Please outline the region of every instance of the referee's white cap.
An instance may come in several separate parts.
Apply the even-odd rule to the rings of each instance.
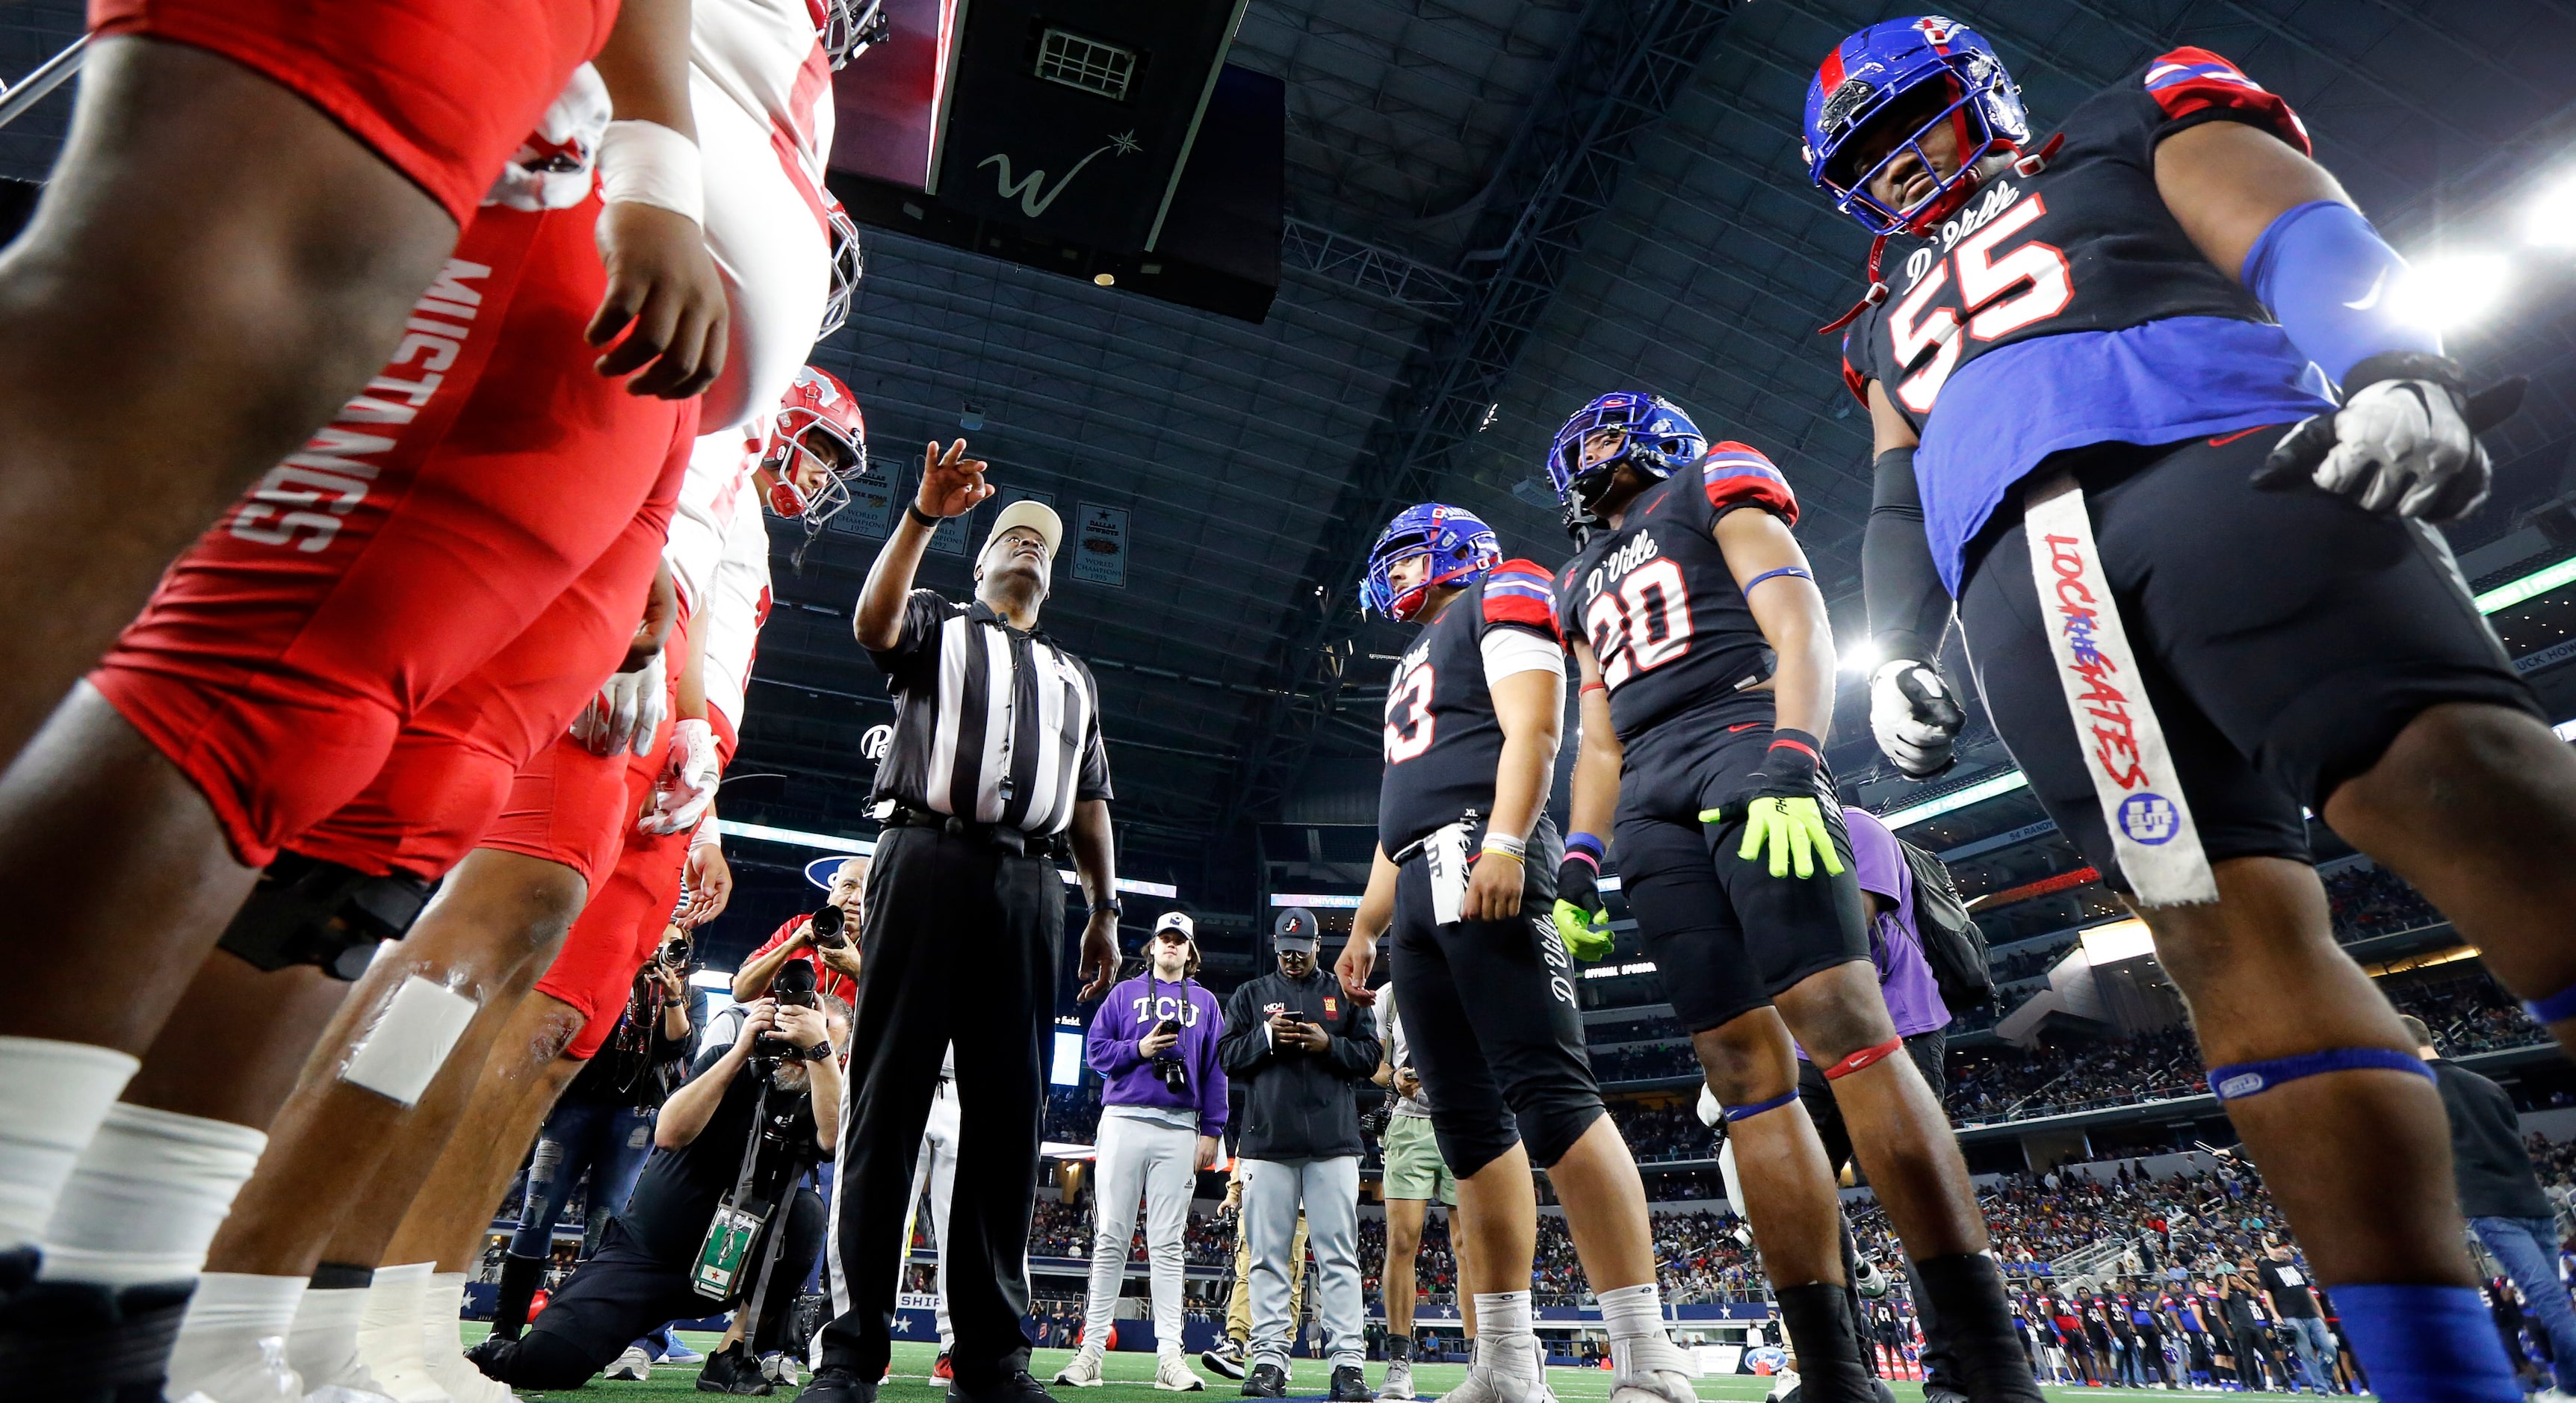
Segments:
[[[1063,532],[1063,524],[1059,515],[1048,504],[1029,498],[1024,498],[1010,503],[996,515],[983,548],[987,551],[1003,533],[1014,528],[1027,528],[1037,533],[1042,540],[1050,558],[1059,551]]]

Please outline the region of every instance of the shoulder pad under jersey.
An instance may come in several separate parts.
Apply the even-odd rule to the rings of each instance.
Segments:
[[[2310,140],[2299,118],[2282,98],[2263,88],[2226,59],[2208,50],[2186,46],[2158,56],[2143,72],[2142,85],[2163,111],[2168,131],[2189,119],[2209,120],[2203,114],[2225,119],[2245,120],[2272,132],[2303,154],[2313,154]]]
[[[1712,508],[1720,512],[1739,506],[1757,506],[1770,510],[1794,527],[1799,511],[1794,493],[1782,474],[1761,451],[1739,442],[1724,441],[1714,444],[1710,452],[1694,469],[1702,475],[1703,487]]]
[[[1561,640],[1554,616],[1553,578],[1543,567],[1525,559],[1507,559],[1493,568],[1486,576],[1482,604],[1485,624],[1509,623],[1539,629]]]

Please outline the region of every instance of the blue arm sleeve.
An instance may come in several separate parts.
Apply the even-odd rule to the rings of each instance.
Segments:
[[[2435,329],[2407,317],[2399,306],[2395,285],[2408,266],[2358,211],[2335,201],[2311,201],[2282,212],[2259,237],[2246,258],[2241,280],[2271,311],[2295,345],[2339,384],[2354,365],[2378,353],[2397,351],[2443,354]]]

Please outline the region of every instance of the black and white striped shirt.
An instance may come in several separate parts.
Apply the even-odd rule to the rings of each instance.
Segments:
[[[896,730],[878,767],[873,798],[1048,837],[1066,830],[1078,801],[1113,797],[1099,724],[1097,684],[1085,665],[1038,633],[1017,631],[980,601],[959,606],[926,589],[909,595],[897,644],[871,656],[886,677],[897,708]]]

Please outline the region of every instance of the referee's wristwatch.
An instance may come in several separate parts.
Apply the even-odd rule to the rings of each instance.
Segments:
[[[834,1056],[835,1048],[827,1037],[800,1051],[801,1059],[810,1062],[819,1062]]]

